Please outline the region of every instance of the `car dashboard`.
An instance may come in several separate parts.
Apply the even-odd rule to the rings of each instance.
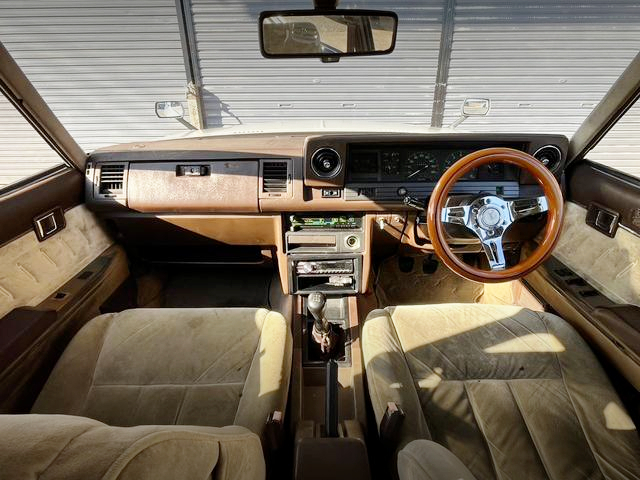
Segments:
[[[312,133],[306,134],[254,134],[201,136],[113,146],[94,151],[87,162],[85,194],[89,208],[97,212],[129,248],[137,248],[140,256],[152,262],[203,263],[229,260],[229,247],[236,247],[260,257],[270,250],[279,268],[283,289],[287,294],[314,291],[353,293],[366,291],[370,281],[372,256],[400,244],[424,252],[432,251],[424,223],[424,209],[432,189],[444,171],[469,152],[492,147],[508,147],[527,152],[543,163],[561,180],[568,143],[565,136],[544,135],[445,133],[411,134]],[[456,185],[451,193],[469,195],[489,193],[511,198],[541,195],[536,181],[510,164],[486,165],[467,174]],[[461,231],[451,231],[451,241],[458,253],[479,252],[478,242]],[[512,233],[513,243],[539,229],[545,219],[534,219]]]

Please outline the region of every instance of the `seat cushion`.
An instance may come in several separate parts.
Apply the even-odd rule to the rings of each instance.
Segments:
[[[479,480],[497,478],[541,479],[606,478],[640,478],[640,443],[636,429],[596,358],[581,337],[565,322],[557,316],[516,307],[467,304],[392,307],[371,312],[363,328],[363,352],[371,399],[379,426],[387,402],[394,401],[404,409],[408,418],[402,426],[400,449],[416,438],[432,439],[447,448],[464,463]]]
[[[449,451],[437,443],[427,440],[413,440],[398,453],[398,475],[401,480],[476,480],[472,473],[464,466],[464,464]]]
[[[292,342],[289,327],[281,314],[263,309],[223,308],[219,309],[137,309],[99,316],[88,323],[73,339],[63,354],[34,405],[32,413],[77,415],[92,418],[113,426],[154,425],[174,424],[214,426],[241,425],[257,433],[261,432],[269,413],[275,410],[285,411],[291,363]]]
[[[58,415],[0,415],[0,477],[8,479],[72,480],[97,479],[141,480],[148,479],[158,480],[227,479],[265,479],[265,467],[260,440],[255,434],[242,427],[233,426],[224,428],[172,426],[111,427],[97,421],[81,417]]]

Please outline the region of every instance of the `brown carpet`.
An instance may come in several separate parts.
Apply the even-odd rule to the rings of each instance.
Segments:
[[[450,303],[476,303],[483,294],[483,284],[472,282],[462,278],[452,272],[439,261],[433,273],[423,273],[423,263],[425,259],[433,261],[436,257],[428,256],[413,256],[413,267],[410,272],[404,273],[400,269],[397,255],[383,261],[378,271],[375,291],[380,306]],[[432,270],[434,265],[431,263]]]

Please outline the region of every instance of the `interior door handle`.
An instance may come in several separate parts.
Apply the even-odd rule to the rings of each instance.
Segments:
[[[619,213],[594,202],[591,202],[588,207],[585,221],[588,225],[602,233],[612,238],[615,237],[618,227],[620,217]]]
[[[63,210],[59,207],[56,207],[38,216],[33,219],[34,230],[39,241],[42,241],[50,237],[63,229],[66,225],[66,223]]]

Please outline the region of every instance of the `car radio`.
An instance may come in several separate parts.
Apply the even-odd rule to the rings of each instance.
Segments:
[[[317,274],[321,275],[342,274],[350,274],[354,273],[354,260],[351,258],[348,259],[332,260],[302,260],[295,262],[295,269],[297,274]]]
[[[361,218],[351,215],[318,216],[296,215],[290,215],[288,219],[289,227],[289,231],[294,231],[310,229],[358,229],[361,225]]]
[[[291,291],[300,294],[319,292],[330,294],[352,294],[360,290],[363,254],[365,250],[365,234],[362,214],[337,212],[326,214],[291,214],[286,216],[285,249],[287,256]]]

